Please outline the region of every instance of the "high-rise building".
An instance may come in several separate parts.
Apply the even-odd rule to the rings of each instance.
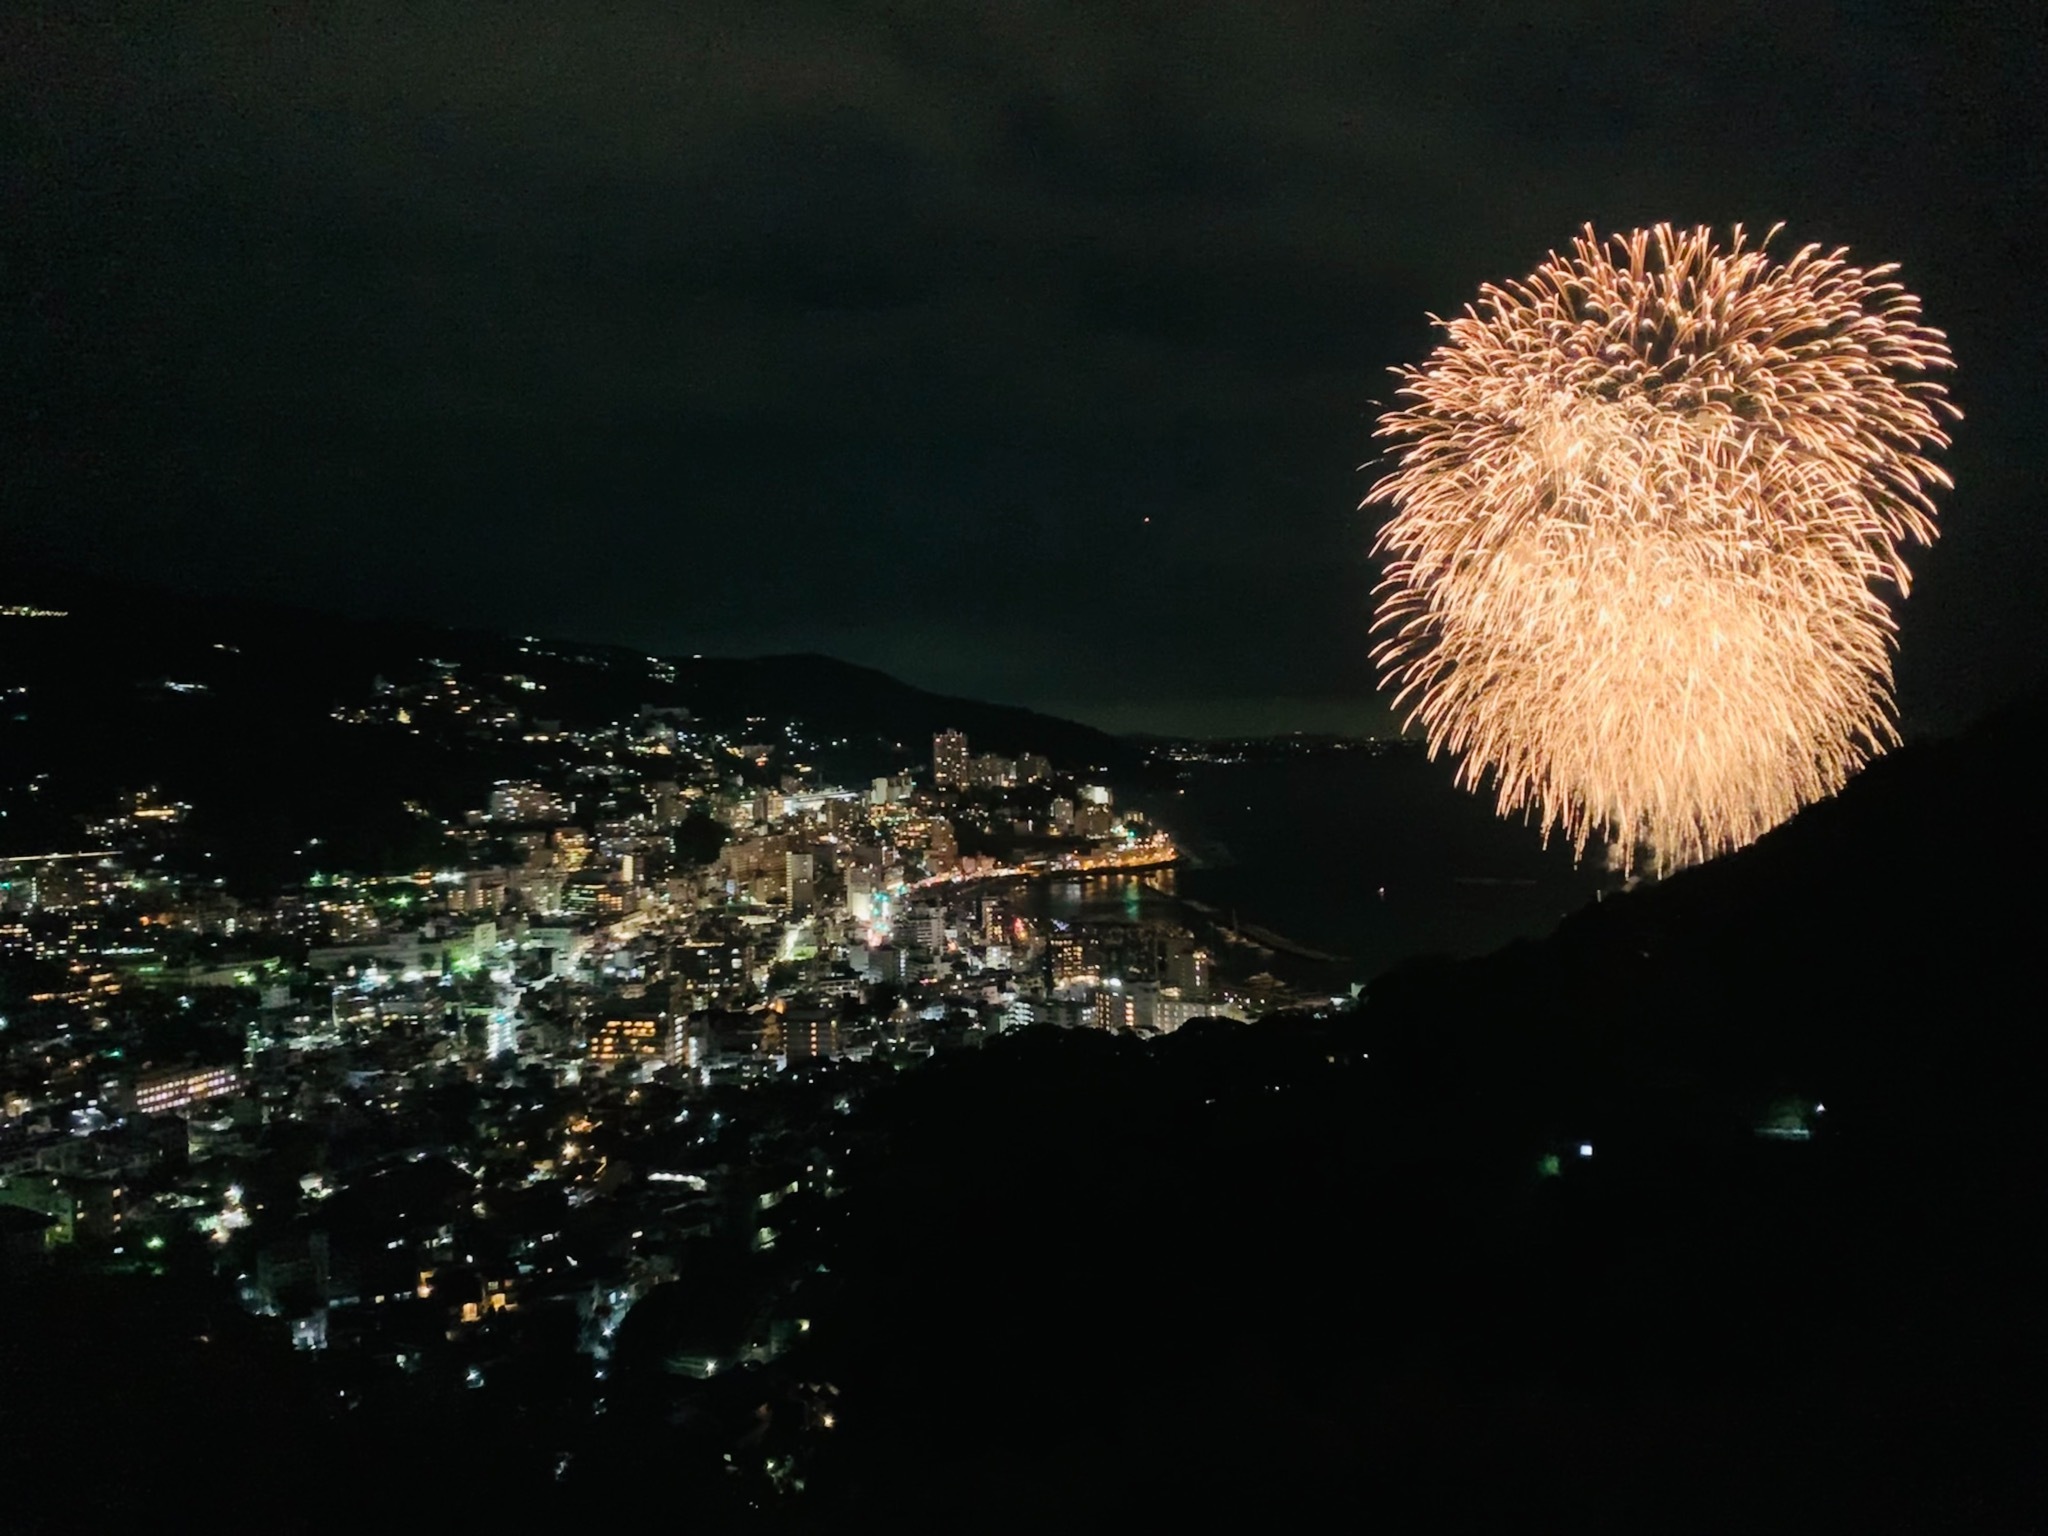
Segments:
[[[936,787],[956,787],[966,782],[969,756],[967,736],[953,729],[936,733],[933,739],[933,782]]]
[[[816,855],[791,851],[785,855],[785,871],[788,905],[792,908],[810,908],[816,904]]]
[[[1010,787],[1017,782],[1018,773],[1016,761],[997,754],[980,754],[969,757],[966,764],[965,781],[975,786],[988,787]]]
[[[1105,988],[1095,993],[1092,1000],[1093,1022],[1097,1028],[1115,1031],[1131,1031],[1137,1029],[1139,1022],[1139,1004],[1136,996],[1119,988]]]
[[[1225,1018],[1242,1022],[1245,1018],[1244,1011],[1235,1004],[1207,998],[1187,998],[1174,995],[1174,988],[1165,988],[1152,1001],[1152,1027],[1160,1034],[1172,1033],[1192,1019],[1206,1017]]]
[[[875,896],[877,881],[876,873],[866,865],[857,864],[846,870],[846,904],[849,916],[856,922],[865,923],[873,921],[875,914]]]
[[[924,905],[912,905],[904,908],[898,915],[896,921],[897,938],[912,947],[933,954],[944,952],[946,944],[944,914],[940,908]]]
[[[1172,988],[1162,989],[1154,982],[1140,982],[1098,991],[1092,1000],[1093,1023],[1103,1029],[1162,1034],[1172,1033],[1194,1018],[1220,1017],[1243,1021],[1244,1012],[1234,1005],[1206,999],[1181,998]]]
[[[950,873],[959,865],[958,843],[951,824],[944,817],[933,817],[929,829],[926,864],[932,874]]]
[[[233,1067],[182,1067],[142,1072],[133,1080],[132,1097],[134,1112],[144,1115],[163,1114],[240,1092],[240,1074]]]
[[[1000,944],[1006,939],[1008,928],[1008,911],[999,899],[991,896],[983,896],[979,908],[979,940],[984,945]]]
[[[1049,956],[1053,980],[1056,986],[1067,986],[1096,976],[1096,963],[1081,933],[1069,931],[1054,933],[1049,945]]]
[[[570,807],[563,798],[534,781],[501,781],[491,792],[489,815],[492,821],[517,824],[558,823],[569,820]]]
[[[589,860],[591,852],[589,838],[580,828],[563,827],[555,829],[550,838],[555,858],[555,867],[567,872],[573,872],[584,867]]]
[[[1165,961],[1165,977],[1167,984],[1188,999],[1206,998],[1210,987],[1213,957],[1208,950],[1195,944],[1192,937],[1181,937],[1171,944]]]
[[[686,1044],[684,1029],[673,1026],[665,1010],[648,1009],[628,1012],[603,1020],[591,1036],[589,1054],[591,1063],[606,1069],[628,1060],[659,1061],[673,1064],[682,1060]]]
[[[686,806],[679,784],[672,780],[650,782],[645,787],[651,814],[657,825],[665,826],[672,825],[684,817]]]
[[[762,1049],[768,1053],[783,1056],[788,1064],[837,1056],[841,1051],[838,1022],[830,1009],[821,1007],[791,1007],[772,1017],[763,1032]]]

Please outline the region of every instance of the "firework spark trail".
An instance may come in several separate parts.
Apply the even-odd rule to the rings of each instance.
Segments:
[[[1459,782],[1476,790],[1491,776],[1500,814],[1523,812],[1569,837],[1579,854],[1597,833],[1632,863],[1639,847],[1664,871],[1750,843],[1894,743],[1890,669],[1894,624],[1881,588],[1910,588],[1900,546],[1936,538],[1931,488],[1951,484],[1926,452],[1948,445],[1943,422],[1960,418],[1932,373],[1953,366],[1945,341],[1886,267],[1860,269],[1814,245],[1776,262],[1737,228],[1724,248],[1707,229],[1658,228],[1602,240],[1590,228],[1525,280],[1484,288],[1421,366],[1397,370],[1403,386],[1375,434],[1393,442],[1393,467],[1367,499],[1395,507],[1374,548],[1386,561],[1375,627],[1382,680],[1437,751],[1460,756]]]

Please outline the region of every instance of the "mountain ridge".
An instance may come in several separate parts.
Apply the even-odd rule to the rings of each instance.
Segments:
[[[0,750],[20,781],[0,795],[0,852],[19,853],[75,838],[77,818],[103,811],[116,793],[152,787],[215,815],[229,809],[276,826],[229,860],[252,874],[277,871],[277,850],[317,835],[357,866],[407,856],[414,839],[399,807],[413,799],[448,817],[481,803],[490,783],[560,765],[555,747],[508,733],[427,739],[338,719],[372,702],[378,680],[414,681],[450,661],[457,675],[500,690],[523,719],[575,731],[601,731],[632,720],[644,710],[689,710],[692,724],[741,742],[759,725],[778,754],[771,770],[863,785],[872,776],[929,764],[931,734],[959,728],[978,751],[1038,752],[1069,772],[1114,779],[1144,770],[1139,749],[1088,726],[1022,708],[937,694],[873,668],[808,652],[758,657],[659,657],[624,646],[354,618],[268,602],[193,598],[128,583],[16,568],[0,588],[0,602],[63,610],[68,618],[0,618]],[[327,819],[360,820],[374,810],[358,837],[325,826]]]

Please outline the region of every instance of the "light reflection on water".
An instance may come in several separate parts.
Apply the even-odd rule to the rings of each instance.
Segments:
[[[1520,937],[1539,937],[1614,880],[1603,871],[1597,849],[1576,867],[1568,848],[1554,842],[1546,850],[1534,829],[1495,817],[1490,800],[1455,788],[1448,763],[1431,763],[1417,751],[1342,754],[1191,768],[1182,794],[1150,795],[1141,804],[1178,836],[1211,855],[1212,863],[1171,870],[1060,879],[1018,892],[1021,911],[1063,921],[1186,920],[1185,902],[1206,905],[1223,921],[1260,925],[1299,945],[1345,957],[1343,964],[1309,968],[1320,982],[1366,980],[1403,961],[1427,954],[1469,955],[1487,952]]]
[[[1168,918],[1180,910],[1175,901],[1178,871],[1169,868],[1128,874],[1108,874],[1043,881],[1026,899],[1028,911],[1065,921],[1147,920]]]

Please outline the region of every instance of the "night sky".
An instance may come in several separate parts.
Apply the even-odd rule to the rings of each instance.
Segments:
[[[1902,616],[1901,699],[1911,729],[1955,727],[2028,684],[2048,652],[2044,246],[2048,25],[2042,5],[1685,4],[768,4],[42,4],[13,0],[0,37],[0,554],[319,606],[706,652],[826,651],[950,691],[1050,708],[1119,729],[1375,728],[1368,659],[1371,422],[1393,366],[1432,344],[1425,313],[1456,310],[1483,279],[1520,275],[1583,224],[1737,222],[1899,263],[1957,353],[1955,493]]]

